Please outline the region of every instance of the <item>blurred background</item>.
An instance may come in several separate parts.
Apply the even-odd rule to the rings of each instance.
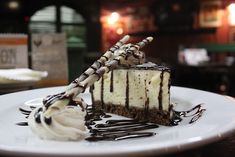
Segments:
[[[235,58],[235,1],[231,0],[140,0],[69,0],[0,0],[0,69],[2,70],[2,77],[0,72],[0,89],[1,93],[31,88],[65,85],[77,77],[103,53],[111,46],[126,34],[131,35],[131,42],[137,42],[148,36],[154,36],[154,42],[143,49],[150,61],[169,66],[172,70],[172,85],[188,87],[210,91],[231,96],[235,96],[235,70],[234,66]],[[7,73],[3,70],[18,69],[22,68],[35,70],[26,74],[25,71],[16,76],[3,76]],[[25,79],[21,80],[23,75],[32,76],[38,76],[36,80]]]

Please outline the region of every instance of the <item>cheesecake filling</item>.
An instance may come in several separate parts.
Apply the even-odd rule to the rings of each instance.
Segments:
[[[169,125],[172,118],[172,106],[170,103],[170,70],[166,67],[157,65],[153,63],[149,62],[144,64],[126,68],[127,67],[122,67],[113,70],[103,76],[98,82],[96,82],[91,90],[92,97],[92,101],[94,106],[103,108],[106,112],[110,112],[116,114],[140,120],[148,120],[151,122],[157,123],[165,125]]]
[[[169,92],[169,84],[170,74],[168,71],[148,70],[128,69],[130,70],[122,69],[116,69],[104,75],[98,82],[94,84],[94,88],[92,92],[94,102],[95,101],[101,101],[102,104],[114,104],[124,106],[127,108],[132,107],[141,108],[145,108],[147,105],[149,109],[155,108],[161,110],[168,111],[170,106],[169,97],[170,97]]]

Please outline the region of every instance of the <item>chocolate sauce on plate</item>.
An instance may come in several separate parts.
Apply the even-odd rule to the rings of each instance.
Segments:
[[[90,131],[90,136],[85,139],[88,141],[114,141],[128,139],[133,138],[148,137],[156,135],[156,133],[152,131],[149,131],[149,129],[155,129],[159,127],[159,125],[145,121],[141,121],[130,119],[108,119],[113,117],[105,113],[102,109],[98,109],[93,106],[88,105],[86,109],[87,113],[85,117],[85,124]],[[190,118],[189,124],[196,122],[203,114],[205,110],[202,106],[202,104],[200,104],[188,110],[184,111],[177,111],[172,108],[173,114],[173,118],[171,124],[173,126],[178,125],[185,118]],[[42,113],[42,107],[38,108],[34,115],[36,123],[41,123],[41,119],[40,117]],[[31,111],[23,108],[19,108],[20,112],[25,115],[29,115],[35,107],[30,107]],[[52,124],[51,118],[44,118],[45,123],[48,125]],[[27,126],[29,124],[26,122],[20,122],[15,125],[23,126]],[[97,123],[98,121],[105,120],[107,117],[107,120],[103,122],[104,121]],[[51,103],[51,99],[47,101]]]
[[[197,105],[191,109],[186,111],[179,111],[173,110],[173,119],[171,123],[172,126],[177,125],[184,119],[182,118],[192,117],[189,122],[189,124],[191,124],[197,121],[202,115],[205,110],[206,112],[206,109],[202,108],[202,104],[199,104]]]

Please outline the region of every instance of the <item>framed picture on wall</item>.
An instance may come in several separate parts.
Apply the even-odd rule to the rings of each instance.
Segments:
[[[200,6],[199,17],[199,26],[202,27],[217,27],[221,26],[222,22],[222,2],[220,1],[203,1],[205,2],[201,2]]]
[[[230,28],[229,35],[229,43],[235,43],[235,28]]]

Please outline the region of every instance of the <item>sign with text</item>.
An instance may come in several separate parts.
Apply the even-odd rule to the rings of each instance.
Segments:
[[[51,33],[43,34],[32,34],[32,38],[31,42],[32,48],[32,67],[34,70],[47,71],[48,75],[47,80],[56,81],[61,83],[56,83],[59,84],[63,84],[67,83],[68,77],[68,67],[67,54],[66,39],[65,34],[61,33],[59,34]]]
[[[27,35],[21,34],[0,34],[0,67],[1,69],[18,68],[27,68],[28,66],[28,46],[27,42],[28,40]]]

